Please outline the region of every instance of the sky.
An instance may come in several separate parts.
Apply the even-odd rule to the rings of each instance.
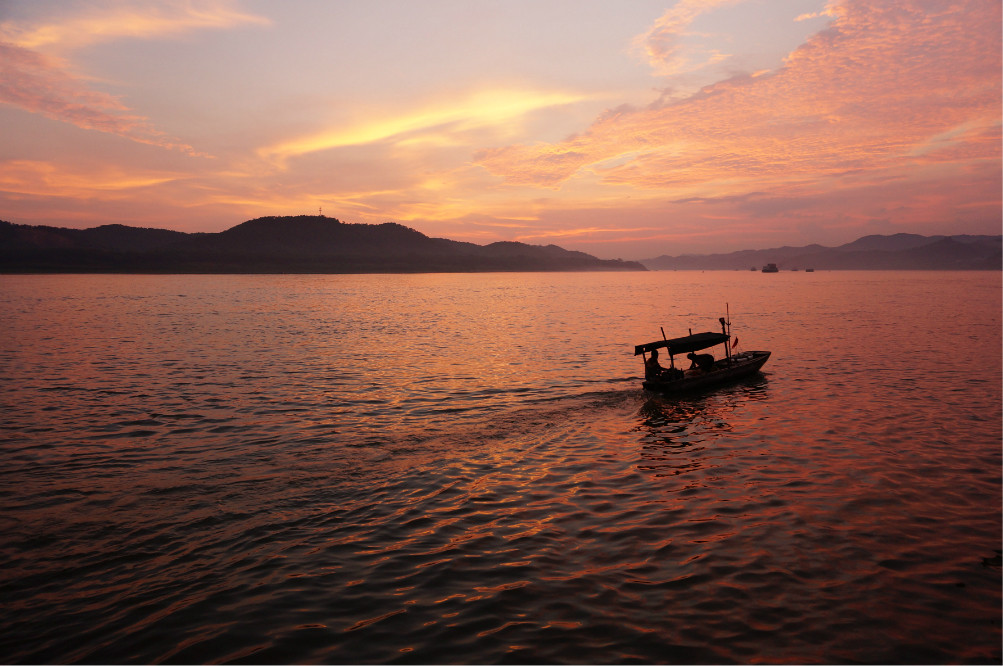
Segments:
[[[1001,158],[1001,2],[995,0],[374,0],[0,0],[0,220],[86,229],[106,223],[215,233],[260,216],[319,214],[354,223],[398,222],[430,236],[484,244],[501,240],[556,245],[606,258],[634,259],[818,243],[833,246],[870,234],[1001,234]]]

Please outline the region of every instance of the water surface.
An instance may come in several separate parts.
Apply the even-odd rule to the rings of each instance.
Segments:
[[[578,663],[643,662],[932,663],[1001,661],[1001,278],[985,272],[667,272],[663,273],[291,276],[0,276],[0,433],[4,463],[0,469],[0,662],[267,662]],[[761,375],[712,392],[672,399],[644,393],[633,344],[715,328],[727,302],[740,348],[774,351]]]

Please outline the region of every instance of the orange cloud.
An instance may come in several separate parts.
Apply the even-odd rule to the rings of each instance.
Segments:
[[[683,192],[690,188],[737,192],[832,177],[856,171],[907,167],[918,155],[998,160],[1001,148],[995,138],[1000,122],[1000,4],[994,0],[969,0],[934,12],[925,4],[904,0],[887,6],[852,0],[843,4],[834,23],[789,56],[782,68],[770,75],[736,77],[708,87],[687,99],[643,109],[620,109],[597,120],[587,132],[557,144],[518,145],[482,151],[476,161],[511,184],[557,187],[594,172],[606,183]],[[608,169],[602,164],[628,156]]]
[[[91,164],[76,168],[43,161],[22,160],[0,161],[0,192],[22,195],[87,199],[113,199],[131,195],[125,191],[168,183],[183,178],[176,174],[157,172],[139,172],[111,166]]]
[[[180,34],[198,29],[227,28],[243,24],[269,25],[270,21],[266,18],[241,12],[231,0],[161,0],[156,2],[145,2],[136,6],[120,4],[109,7],[89,8],[75,15],[65,15],[61,20],[40,25],[20,25],[8,21],[0,23],[0,38],[27,49],[51,49],[65,51],[96,43],[123,38],[147,38]]]
[[[515,122],[524,115],[541,109],[584,101],[585,96],[560,92],[540,92],[504,89],[494,89],[477,92],[460,99],[452,99],[405,114],[371,119],[355,124],[324,131],[258,149],[259,156],[283,165],[289,158],[328,149],[374,143],[394,139],[403,145],[414,144],[450,145],[450,135],[488,126],[499,127]]]

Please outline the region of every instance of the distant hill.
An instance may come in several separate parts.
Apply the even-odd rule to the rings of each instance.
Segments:
[[[738,270],[761,269],[766,263],[775,263],[782,271],[810,268],[824,270],[854,269],[859,270],[1003,270],[1003,236],[956,235],[952,236],[926,236],[901,233],[892,235],[869,235],[844,245],[832,248],[816,245],[801,247],[784,247],[762,250],[745,250],[726,254],[663,256],[640,261],[651,270]]]
[[[260,217],[219,233],[190,233],[112,225],[83,230],[14,224],[0,220],[0,272],[242,273],[374,273],[435,272],[647,270],[641,263],[600,259],[584,253],[565,250],[553,245],[541,246],[507,242],[479,245],[431,237],[398,224],[348,224],[324,216]]]

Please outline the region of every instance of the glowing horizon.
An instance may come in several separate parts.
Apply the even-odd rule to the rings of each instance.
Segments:
[[[108,223],[215,232],[264,215],[326,214],[350,222],[398,221],[431,236],[482,243],[504,240],[555,244],[604,257],[632,258],[814,243],[838,245],[870,233],[997,234],[1001,232],[1001,11],[998,1],[968,0],[935,10],[917,0],[875,6],[862,0],[641,0],[636,3],[457,3],[435,0],[413,6],[380,1],[359,5],[305,1],[277,4],[253,0],[59,2],[44,0],[11,8],[0,23],[0,113],[6,132],[0,167],[0,220],[83,228]]]

